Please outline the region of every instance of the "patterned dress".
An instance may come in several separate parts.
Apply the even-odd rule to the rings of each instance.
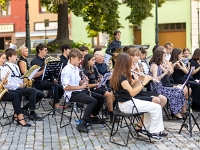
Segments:
[[[150,85],[151,92],[152,91],[156,93],[164,95],[166,97],[167,97],[170,107],[171,110],[173,114],[176,114],[180,112],[185,103],[184,93],[183,90],[179,89],[180,88],[168,87],[164,87],[161,82],[151,82]],[[159,65],[158,67],[157,76],[158,76],[162,75],[162,71]],[[148,73],[152,76],[153,76],[151,72]]]

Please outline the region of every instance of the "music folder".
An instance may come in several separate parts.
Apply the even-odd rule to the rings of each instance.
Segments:
[[[33,65],[24,75],[19,78],[28,78],[30,81],[33,77],[38,71],[41,67],[37,65]]]
[[[193,71],[194,71],[195,67],[191,67],[191,69],[188,75],[186,81],[181,85],[183,86],[176,86],[179,88],[183,90],[189,80],[190,76],[191,76]]]

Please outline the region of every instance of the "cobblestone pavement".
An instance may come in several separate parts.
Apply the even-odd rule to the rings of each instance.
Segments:
[[[184,128],[180,135],[178,134],[182,121],[174,120],[167,121],[164,114],[164,120],[165,128],[169,135],[165,139],[164,137],[162,142],[157,142],[151,143],[145,140],[130,138],[128,146],[126,147],[119,146],[115,144],[110,143],[109,138],[110,129],[107,127],[105,127],[101,124],[94,124],[88,128],[90,129],[88,134],[84,133],[79,133],[76,129],[76,123],[75,118],[72,119],[71,124],[65,127],[61,128],[59,124],[61,115],[56,113],[56,116],[50,116],[46,117],[43,121],[38,121],[34,122],[30,120],[27,121],[33,125],[29,128],[25,127],[17,126],[16,123],[2,127],[0,127],[0,149],[3,150],[33,150],[31,149],[38,150],[86,150],[84,149],[91,150],[121,150],[119,149],[127,150],[125,149],[144,150],[150,149],[154,150],[158,149],[163,150],[180,149],[182,150],[195,149],[193,150],[200,149],[200,133],[196,127],[193,130],[193,137],[190,137],[188,131]],[[121,137],[125,137],[127,133],[127,129],[123,128],[118,138]],[[44,112],[42,108],[37,109],[37,114],[44,115],[48,112]],[[8,103],[7,112],[12,113],[12,106]],[[198,112],[194,112],[195,116],[198,116]],[[197,120],[200,125],[200,118]],[[0,117],[2,114],[2,110],[1,108]],[[64,119],[67,120],[67,118]]]

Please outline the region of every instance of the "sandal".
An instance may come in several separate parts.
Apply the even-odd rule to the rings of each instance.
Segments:
[[[160,131],[158,135],[161,137],[165,137],[169,134],[163,131],[161,131],[161,133]]]
[[[142,131],[142,127],[138,125],[136,125],[135,128],[136,132],[138,132]],[[139,129],[136,129],[137,128]]]

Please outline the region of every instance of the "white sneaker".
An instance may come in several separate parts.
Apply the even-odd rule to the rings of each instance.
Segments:
[[[163,140],[158,134],[154,133],[151,133],[147,136],[149,136],[152,142],[158,142]]]
[[[146,138],[149,139],[149,136],[147,135],[151,134],[147,131],[145,130],[139,130],[135,132],[139,133],[138,134],[138,135]]]

